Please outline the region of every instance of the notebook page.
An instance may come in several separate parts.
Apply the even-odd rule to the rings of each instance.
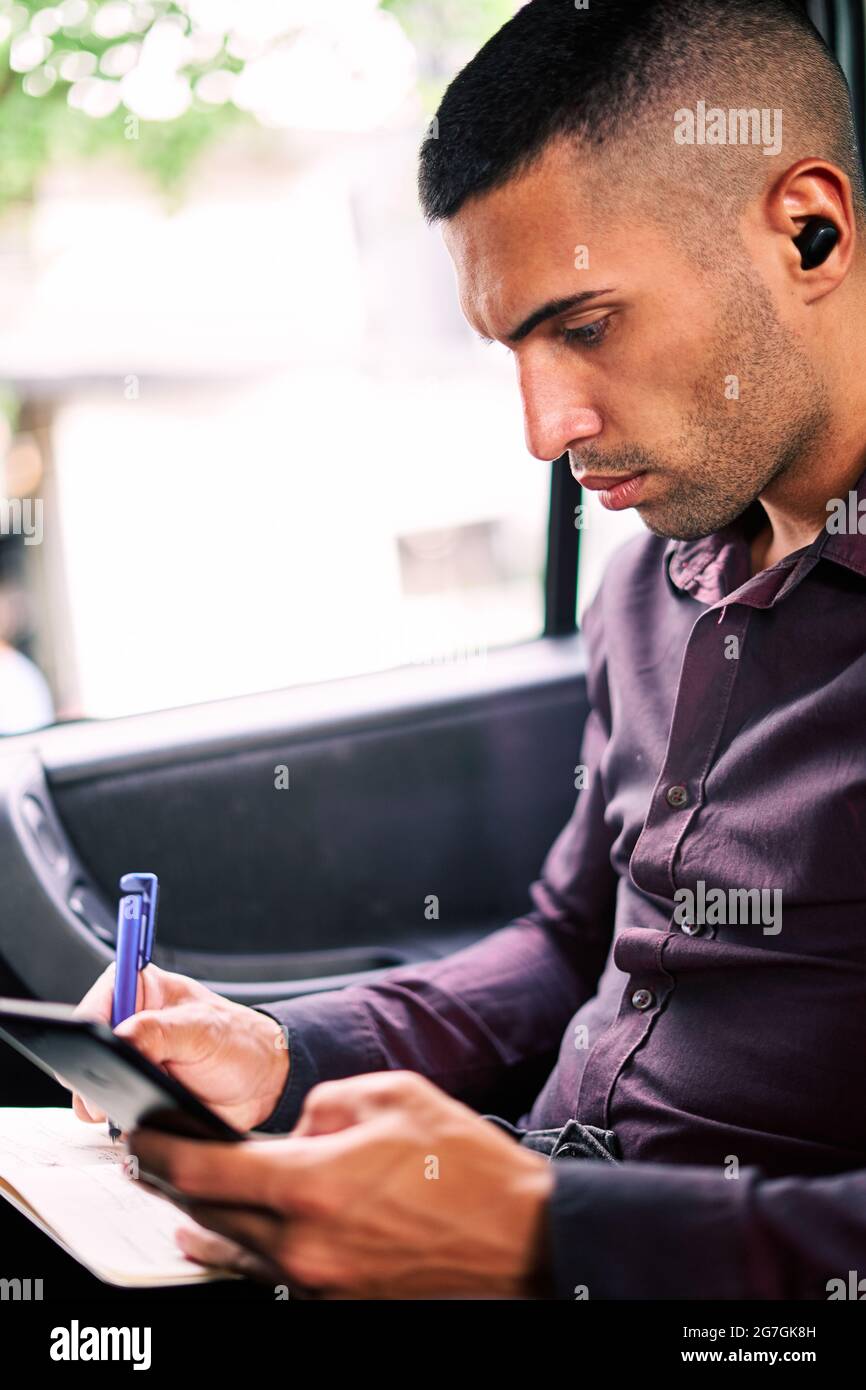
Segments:
[[[147,1192],[123,1173],[124,1146],[111,1144],[104,1126],[81,1123],[71,1110],[47,1108],[0,1108],[0,1176],[32,1207],[40,1219],[81,1262],[110,1282],[135,1283],[196,1282],[224,1275],[186,1259],[175,1243],[174,1233],[181,1225],[193,1226],[192,1220],[156,1193]]]

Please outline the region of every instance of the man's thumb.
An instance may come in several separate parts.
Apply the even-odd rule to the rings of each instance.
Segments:
[[[198,1006],[177,1006],[169,1009],[141,1011],[124,1020],[115,1030],[116,1034],[132,1044],[155,1065],[164,1066],[171,1063],[188,1064],[200,1059],[203,1053],[203,1039],[207,1033],[207,1024],[203,1021],[201,1010]]]

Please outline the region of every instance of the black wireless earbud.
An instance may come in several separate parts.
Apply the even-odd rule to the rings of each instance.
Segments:
[[[814,217],[807,222],[801,232],[793,239],[800,252],[802,268],[808,270],[821,265],[829,256],[839,240],[839,232],[835,225],[826,218]]]

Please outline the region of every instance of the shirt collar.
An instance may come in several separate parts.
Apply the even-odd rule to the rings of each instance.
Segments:
[[[834,516],[828,512],[828,523],[811,544],[793,553],[756,576],[751,575],[751,541],[767,519],[759,501],[754,501],[732,522],[710,535],[692,540],[670,540],[664,553],[665,572],[674,590],[686,593],[711,606],[726,599],[730,601],[738,589],[744,591],[739,597],[766,607],[790,589],[823,557],[840,564],[866,577],[866,472],[865,468],[849,496],[841,499],[843,520],[839,535],[827,528],[836,524]]]

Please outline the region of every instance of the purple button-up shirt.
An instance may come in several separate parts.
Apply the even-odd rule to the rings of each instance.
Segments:
[[[827,1281],[866,1267],[866,854],[866,534],[829,534],[752,577],[749,541],[763,513],[755,503],[735,524],[689,543],[641,535],[617,553],[584,620],[590,705],[581,758],[585,773],[573,815],[548,854],[525,917],[447,960],[393,970],[379,983],[267,1007],[290,1031],[291,1079],[268,1128],[290,1128],[306,1090],[317,1080],[377,1069],[412,1068],[480,1108],[506,1075],[559,1049],[558,1061],[521,1125],[546,1129],[572,1118],[616,1131],[624,1165],[558,1160],[550,1217],[553,1281],[560,1298],[585,1285],[591,1297],[826,1297]],[[866,472],[849,509],[866,500]]]

